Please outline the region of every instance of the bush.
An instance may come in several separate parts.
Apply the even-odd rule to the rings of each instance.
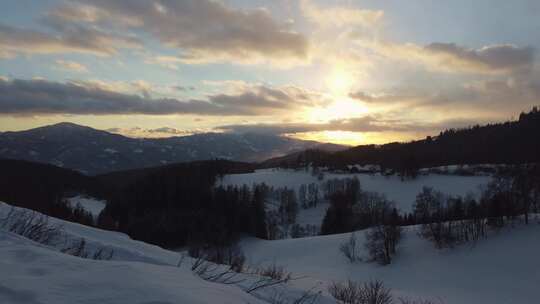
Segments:
[[[417,299],[413,300],[408,298],[399,298],[399,304],[435,304],[435,302],[429,300]],[[442,304],[442,302],[438,302],[441,304]]]
[[[264,267],[262,267],[255,270],[256,274],[266,277],[268,277],[274,280],[281,281],[287,281],[291,279],[292,278],[292,274],[290,272],[286,271],[284,267],[280,266],[275,263],[274,263]]]
[[[228,265],[231,266],[231,270],[239,273],[243,271],[245,260],[245,256],[242,249],[237,243],[227,246],[213,246],[207,245],[203,246],[193,245],[188,249],[188,253],[191,257],[208,261],[218,264]]]
[[[338,283],[334,282],[329,286],[328,291],[335,299],[344,304],[391,304],[393,300],[390,289],[384,287],[384,284],[380,281],[373,281],[362,284],[349,280],[345,283]]]
[[[18,209],[12,207],[4,219],[0,219],[0,227],[6,230],[22,236],[42,244],[49,245],[53,245],[59,242],[60,238],[63,234],[63,226],[56,224],[50,224],[48,216],[36,212],[23,209]]]
[[[100,260],[111,260],[114,254],[114,250],[103,247],[98,248],[92,251],[87,248],[87,243],[85,238],[82,238],[78,241],[73,242],[70,246],[61,249],[61,252],[71,255],[87,259]]]

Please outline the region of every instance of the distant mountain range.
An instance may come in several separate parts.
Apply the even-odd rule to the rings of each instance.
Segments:
[[[93,175],[115,171],[150,167],[174,163],[200,160],[223,159],[248,162],[258,162],[269,158],[276,157],[308,149],[319,149],[329,151],[338,151],[346,148],[345,146],[300,140],[279,136],[255,134],[209,133],[178,137],[145,139],[139,138],[132,138],[70,123],[60,123],[52,125],[24,131],[0,133],[0,158],[24,160],[52,164],[61,167],[70,168],[89,175]]]

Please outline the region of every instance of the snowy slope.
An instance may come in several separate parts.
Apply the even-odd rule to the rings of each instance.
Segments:
[[[338,250],[339,244],[350,238],[348,234],[270,241],[255,239],[244,239],[243,247],[250,264],[278,263],[294,273],[305,275],[309,278],[297,283],[306,288],[318,283],[324,286],[331,282],[351,279],[363,282],[373,279],[383,280],[388,287],[392,288],[395,296],[429,299],[448,304],[537,304],[540,279],[540,224],[535,223],[530,226],[501,231],[498,235],[493,234],[487,239],[481,241],[474,246],[463,246],[449,250],[437,250],[428,242],[419,238],[414,227],[409,228],[399,248],[399,255],[390,266],[379,266],[372,263],[360,262],[353,264],[349,263]],[[364,232],[357,232],[358,243],[362,246],[364,239]],[[360,248],[361,253],[365,256],[364,248]]]
[[[411,211],[414,202],[417,194],[421,191],[423,186],[428,186],[447,194],[458,195],[465,195],[470,192],[477,193],[480,186],[489,183],[490,177],[486,176],[466,176],[444,175],[433,174],[429,175],[422,175],[415,179],[402,181],[398,176],[383,176],[379,174],[345,174],[325,173],[323,181],[319,181],[307,171],[303,170],[269,169],[263,169],[252,173],[227,175],[223,177],[221,183],[225,185],[236,185],[262,183],[276,187],[286,187],[298,190],[301,184],[318,183],[322,183],[326,180],[336,178],[344,178],[356,176],[360,181],[363,190],[377,192],[385,194],[387,198],[395,202],[398,208],[405,212]]]
[[[70,240],[77,240],[84,238],[89,246],[94,248],[99,247],[105,247],[114,250],[113,260],[133,261],[137,261],[162,265],[172,265],[177,263],[179,259],[178,253],[166,250],[157,246],[134,240],[125,234],[117,232],[103,230],[90,227],[79,224],[61,220],[54,218],[49,218],[50,224],[58,224],[62,226],[65,236]],[[0,218],[4,218],[11,208],[10,205],[0,202]],[[15,208],[22,211],[25,208]]]
[[[0,303],[27,304],[50,303],[58,304],[89,303],[133,303],[137,304],[194,303],[263,303],[233,286],[210,283],[197,277],[186,269],[135,262],[113,261],[96,261],[74,257],[51,250],[19,236],[0,230]]]
[[[424,186],[429,186],[446,194],[463,196],[469,193],[477,196],[480,192],[480,188],[491,180],[489,176],[464,176],[435,174],[421,175],[413,180],[402,180],[397,176],[385,176],[378,174],[347,174],[325,173],[324,178],[321,182],[307,170],[299,170],[277,169],[269,169],[257,170],[253,173],[225,175],[220,182],[224,185],[248,185],[264,183],[271,186],[293,188],[297,191],[301,184],[319,183],[319,187],[322,191],[321,184],[327,180],[336,178],[341,179],[356,176],[359,180],[364,191],[371,191],[385,194],[387,198],[395,202],[397,208],[404,212],[410,212],[417,195]],[[312,225],[320,227],[329,203],[323,200],[316,208],[300,209],[296,222],[301,225]]]
[[[0,229],[0,303],[106,303],[134,303],[138,304],[165,303],[265,303],[278,291],[290,296],[296,296],[313,287],[325,292],[328,282],[350,279],[362,282],[377,278],[393,289],[394,297],[403,296],[427,298],[446,304],[529,304],[538,303],[537,288],[540,281],[540,225],[537,218],[530,225],[504,230],[472,246],[462,246],[449,250],[436,250],[430,243],[418,238],[416,228],[408,227],[399,249],[399,255],[388,267],[362,262],[351,264],[338,252],[339,244],[347,240],[350,234],[345,234],[273,241],[246,238],[241,242],[249,265],[258,266],[273,263],[285,266],[294,276],[303,278],[276,290],[264,290],[255,297],[244,292],[253,276],[246,274],[246,281],[234,286],[207,282],[192,273],[189,268],[190,262],[186,260],[181,268],[175,267],[181,254],[134,240],[121,233],[105,231],[51,218],[51,223],[61,223],[69,239],[86,238],[90,247],[103,246],[115,249],[112,261],[97,261],[70,256],[59,252],[57,248],[47,247]],[[11,207],[0,202],[0,219],[4,218]],[[336,303],[326,293],[317,303],[322,304]],[[356,232],[359,244],[363,244],[363,232]]]
[[[259,290],[252,295],[245,292],[255,282],[261,278],[257,275],[247,274],[238,275],[239,284],[221,284],[208,282],[193,274],[191,270],[192,260],[188,257],[183,258],[182,267],[176,267],[182,256],[179,252],[169,251],[153,245],[131,239],[125,234],[97,229],[49,217],[49,225],[60,224],[63,228],[63,236],[68,242],[85,238],[88,251],[104,248],[115,250],[112,259],[108,261],[99,261],[71,256],[60,252],[65,244],[61,243],[52,247],[42,245],[2,229],[0,225],[0,303],[18,304],[59,303],[101,303],[105,304],[120,303],[152,304],[179,303],[266,303],[275,296],[295,298],[301,296],[304,290],[285,285]],[[0,202],[0,224],[11,209],[10,205]],[[334,303],[330,298],[321,298],[320,304]],[[29,211],[22,208],[14,208],[18,211]]]

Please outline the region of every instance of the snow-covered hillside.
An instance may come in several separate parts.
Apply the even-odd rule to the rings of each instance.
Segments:
[[[301,184],[317,183],[321,184],[327,180],[337,178],[344,178],[356,176],[360,181],[362,189],[366,191],[371,191],[385,194],[387,198],[395,202],[398,208],[405,212],[410,212],[415,199],[417,194],[421,191],[423,186],[428,186],[447,194],[464,196],[468,193],[478,193],[479,187],[488,183],[491,177],[486,176],[464,176],[432,174],[428,175],[420,175],[415,179],[402,181],[398,176],[383,176],[379,174],[348,174],[324,173],[324,179],[320,181],[308,171],[304,170],[270,169],[262,169],[253,173],[225,175],[221,182],[225,185],[237,185],[263,183],[276,187],[284,187],[293,188],[297,191]]]
[[[23,304],[52,303],[56,304],[93,303],[146,303],[201,303],[263,303],[235,287],[207,282],[197,277],[186,269],[145,263],[121,261],[98,261],[79,258],[57,252],[14,234],[0,231],[0,303]]]
[[[41,303],[138,303],[270,303],[278,291],[294,297],[311,288],[322,292],[318,304],[336,303],[326,291],[328,283],[350,279],[362,282],[378,279],[391,289],[395,298],[400,297],[431,299],[436,303],[455,304],[506,304],[510,303],[529,304],[538,303],[537,288],[540,281],[540,225],[537,218],[529,225],[503,230],[471,246],[460,246],[454,249],[438,250],[425,240],[419,238],[415,227],[406,228],[405,237],[392,264],[385,266],[364,262],[350,263],[338,250],[339,245],[350,237],[346,234],[274,241],[246,238],[241,243],[249,264],[253,267],[269,264],[282,265],[296,277],[302,277],[282,287],[252,294],[244,292],[254,275],[245,275],[245,280],[237,284],[219,284],[205,281],[191,271],[189,257],[177,268],[181,254],[134,240],[121,233],[106,231],[50,218],[50,224],[62,224],[66,238],[72,240],[84,237],[90,248],[103,247],[114,249],[115,255],[109,261],[84,259],[64,254],[56,247],[45,246],[0,228],[0,303],[30,304]],[[4,219],[11,208],[8,204],[0,203],[0,219]],[[356,233],[360,245],[363,240],[363,231]]]
[[[307,276],[305,280],[297,282],[298,286],[305,288],[318,284],[325,286],[333,281],[343,281],[349,279],[363,282],[375,279],[381,280],[392,289],[395,296],[430,299],[435,303],[456,304],[534,304],[539,303],[538,288],[540,281],[540,225],[536,220],[534,224],[501,231],[499,234],[493,234],[487,239],[479,241],[476,245],[466,245],[446,250],[438,250],[430,243],[418,237],[416,227],[411,227],[406,230],[405,237],[398,249],[398,255],[391,265],[383,266],[374,263],[360,262],[352,264],[339,252],[339,245],[347,240],[351,234],[345,234],[294,239],[267,241],[256,239],[245,239],[242,245],[250,264],[278,263],[294,273]],[[365,255],[362,245],[364,241],[364,232],[355,232],[361,252]]]
[[[468,194],[478,195],[481,187],[489,182],[490,176],[467,176],[432,174],[418,176],[416,179],[402,180],[397,175],[385,176],[378,174],[347,174],[325,173],[322,181],[306,170],[273,169],[257,170],[253,173],[225,175],[220,182],[224,185],[248,185],[264,183],[270,186],[291,188],[297,190],[303,184],[318,183],[320,188],[325,181],[336,178],[340,179],[349,178],[356,176],[359,180],[364,191],[383,193],[387,198],[396,203],[396,207],[402,212],[410,212],[417,195],[424,186],[432,187],[437,190],[449,195],[457,195],[464,196]],[[300,210],[297,220],[298,224],[320,226],[322,220],[329,205],[326,201],[313,208]]]
[[[50,224],[61,224],[68,239],[85,238],[90,247],[101,246],[114,249],[113,259],[109,261],[100,261],[78,258],[59,252],[54,248],[41,245],[15,234],[0,229],[0,303],[64,303],[68,304],[77,303],[258,303],[264,303],[245,293],[238,287],[207,282],[193,274],[187,267],[179,268],[175,266],[181,257],[179,253],[130,239],[127,235],[121,233],[106,231],[50,218]],[[11,207],[0,202],[0,218],[4,218]]]
[[[73,256],[60,252],[65,243],[61,242],[52,246],[46,246],[10,232],[3,228],[3,223],[12,209],[10,205],[0,202],[0,303],[21,304],[54,303],[54,304],[93,303],[111,304],[116,303],[159,304],[172,303],[192,304],[207,303],[267,303],[279,291],[284,296],[297,297],[302,294],[303,290],[283,285],[261,290],[251,294],[245,291],[261,277],[257,275],[242,274],[238,284],[222,284],[205,281],[191,271],[192,260],[188,257],[183,258],[181,253],[163,249],[159,247],[131,239],[125,234],[97,229],[49,217],[49,225],[61,225],[64,239],[67,243],[84,238],[89,251],[104,248],[115,250],[111,260],[92,260]],[[334,302],[328,297],[322,297],[319,303],[324,304]],[[18,212],[31,212],[22,208],[14,208]],[[182,259],[182,264],[178,268],[178,263]]]

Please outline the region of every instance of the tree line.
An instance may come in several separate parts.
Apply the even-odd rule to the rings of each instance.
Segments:
[[[500,170],[483,190],[478,199],[470,195],[464,197],[456,196],[446,196],[441,193],[430,188],[424,188],[417,196],[412,215],[412,223],[421,225],[420,236],[433,242],[437,248],[451,247],[457,244],[476,241],[487,236],[490,231],[497,230],[506,226],[521,223],[529,224],[530,213],[538,213],[540,209],[540,165],[523,165],[521,166],[513,166]]]
[[[393,204],[380,194],[363,191],[358,181],[353,179],[327,181],[326,188],[330,203],[321,228],[321,234],[330,234],[343,233],[366,229],[364,246],[368,251],[370,259],[382,264],[389,264],[396,253],[401,234],[401,226],[417,225],[419,236],[433,243],[436,248],[446,248],[469,242],[475,242],[504,227],[522,223],[529,224],[531,214],[538,214],[540,210],[540,165],[535,164],[502,167],[476,198],[472,193],[465,196],[446,195],[429,187],[424,187],[416,197],[412,212],[400,214]],[[340,246],[340,251],[352,262],[358,260],[356,238],[354,234]]]
[[[278,166],[292,168],[304,167],[308,165],[343,170],[349,170],[346,166],[351,164],[370,165],[378,165],[382,172],[392,171],[406,178],[414,178],[417,174],[419,168],[425,168],[458,164],[519,164],[540,162],[540,142],[536,139],[540,133],[540,112],[538,107],[533,107],[530,111],[521,113],[517,120],[483,125],[475,125],[467,127],[447,129],[434,136],[428,136],[424,139],[401,143],[397,142],[380,145],[363,145],[351,148],[343,151],[329,152],[318,150],[311,150],[289,156],[267,161],[261,165],[268,166]]]

